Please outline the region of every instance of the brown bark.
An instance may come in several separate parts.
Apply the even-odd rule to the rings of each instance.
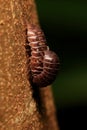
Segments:
[[[35,5],[33,0],[0,0],[0,130],[52,130],[58,130],[58,128],[55,115],[55,109],[53,101],[53,99],[50,86],[49,86],[45,88],[39,88],[37,89],[32,87],[29,82],[27,76],[26,72],[27,68],[26,62],[27,60],[25,47],[23,45],[26,41],[26,24],[29,23],[38,24],[38,20],[36,12]]]

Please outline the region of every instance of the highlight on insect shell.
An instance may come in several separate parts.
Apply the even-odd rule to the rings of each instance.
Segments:
[[[35,84],[37,86],[41,87],[45,87],[51,84],[52,84],[55,79],[59,69],[59,58],[55,52],[49,50],[49,48],[46,44],[46,39],[44,34],[40,27],[37,26],[32,24],[29,24],[27,27],[27,38],[28,42],[27,46],[30,46],[31,50],[31,52],[30,65],[29,63],[30,67],[32,76],[32,80],[33,84]]]

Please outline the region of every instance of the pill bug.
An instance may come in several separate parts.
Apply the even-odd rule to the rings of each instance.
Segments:
[[[30,65],[31,72],[32,76],[32,80],[33,84],[35,84],[37,86],[44,87],[51,84],[55,79],[59,68],[59,59],[57,55],[52,51],[50,51],[48,46],[46,45],[46,41],[45,36],[43,32],[40,28],[41,27],[38,27],[34,25],[28,25],[27,28],[27,38],[28,44],[27,42],[26,46],[30,46],[31,50]]]

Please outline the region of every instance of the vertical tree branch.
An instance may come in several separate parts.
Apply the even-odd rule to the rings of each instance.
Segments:
[[[53,99],[50,87],[34,89],[30,84],[27,77],[27,67],[26,63],[27,59],[26,55],[26,51],[23,45],[26,41],[26,24],[29,23],[38,24],[38,19],[37,17],[35,5],[33,0],[1,0],[0,3],[0,129],[3,130],[51,130],[56,130],[58,129],[55,115],[55,109],[53,101]]]

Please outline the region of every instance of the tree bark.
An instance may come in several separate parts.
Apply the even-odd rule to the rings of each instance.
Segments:
[[[39,88],[37,89],[32,87],[27,77],[27,67],[26,63],[27,61],[26,52],[25,48],[23,44],[26,43],[26,27],[27,23],[32,23],[37,25],[38,24],[39,26],[36,10],[36,8],[33,0],[0,0],[0,130],[52,130],[58,130],[58,128],[55,113],[55,109],[53,101],[53,98],[50,86],[49,86],[45,88]]]

